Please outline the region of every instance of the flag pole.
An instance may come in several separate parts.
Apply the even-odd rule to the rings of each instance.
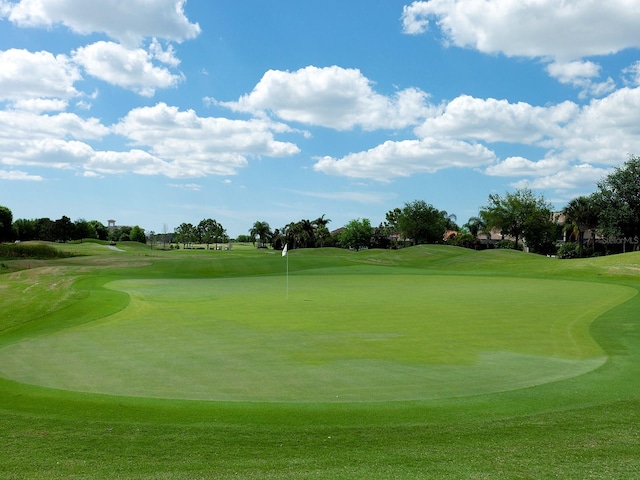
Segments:
[[[288,278],[289,271],[288,264],[288,244],[285,244],[281,255],[286,257],[286,298],[288,301],[288,289],[289,285]]]

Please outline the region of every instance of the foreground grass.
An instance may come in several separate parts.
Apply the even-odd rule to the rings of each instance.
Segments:
[[[603,314],[591,325],[591,335],[609,358],[601,368],[577,377],[524,389],[474,396],[423,401],[340,404],[301,404],[174,401],[75,393],[36,387],[0,380],[0,477],[5,478],[506,478],[637,478],[640,474],[639,444],[640,374],[640,303],[637,295]],[[82,282],[77,282],[70,297],[62,283],[48,289],[62,278],[109,282],[115,279],[202,278],[257,276],[267,282],[282,280],[282,258],[262,252],[179,253],[180,261],[174,256],[137,250],[130,252],[106,252],[90,258],[62,260],[0,280],[0,288],[14,292],[25,290],[29,303],[0,296],[0,308],[12,314],[0,317],[0,347],[92,321],[105,314],[81,309],[86,295],[101,295],[101,289],[82,289]],[[367,252],[359,255],[336,250],[291,253],[291,275],[335,275],[346,267],[354,275],[371,274],[372,265],[392,274],[398,267],[421,275],[430,273],[503,279],[514,278],[567,280],[637,289],[640,258],[636,254],[585,261],[563,262],[511,252],[476,252],[431,247],[394,252]],[[105,296],[109,311],[118,312],[128,305],[127,295]],[[61,314],[55,322],[38,298],[60,302],[54,312],[74,311],[71,319]],[[21,308],[31,302],[33,309]]]

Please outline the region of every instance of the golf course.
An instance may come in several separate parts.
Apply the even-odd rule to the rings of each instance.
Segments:
[[[200,479],[507,478],[640,479],[640,252],[565,261],[511,250],[474,250],[442,245],[423,245],[397,250],[296,249],[287,253],[235,243],[230,250],[157,250],[136,242],[124,242],[113,248],[103,241],[51,245],[70,256],[56,259],[13,259],[0,262],[0,479]]]

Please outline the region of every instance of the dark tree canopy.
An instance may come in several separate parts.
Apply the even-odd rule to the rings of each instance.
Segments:
[[[600,200],[599,226],[605,235],[612,236],[634,237],[640,235],[640,157],[632,155],[625,164],[617,168],[598,184],[599,190],[597,194]]]
[[[502,234],[514,237],[517,249],[520,240],[524,239],[529,247],[538,252],[544,244],[553,241],[555,226],[552,217],[552,207],[543,197],[534,195],[531,190],[524,188],[508,194],[503,197],[497,194],[490,194],[488,205],[481,209],[480,215],[488,228],[498,228]]]
[[[8,208],[0,205],[0,242],[4,242],[12,240],[12,230],[13,218],[12,211]]]
[[[355,219],[347,223],[340,235],[340,244],[344,247],[359,250],[363,248],[367,248],[370,246],[373,232],[369,219]]]
[[[442,241],[444,234],[450,224],[452,216],[447,214],[447,212],[439,210],[422,200],[416,200],[407,204],[401,209],[399,213],[395,210],[387,214],[387,219],[396,221],[398,229],[406,239],[411,239],[414,244],[433,243]]]

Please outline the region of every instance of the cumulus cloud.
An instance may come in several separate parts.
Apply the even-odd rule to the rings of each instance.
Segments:
[[[138,44],[144,37],[156,37],[179,42],[196,37],[200,32],[199,24],[188,21],[184,13],[185,0],[155,0],[151,3],[147,0],[104,0],[97,2],[91,2],[84,0],[21,0],[16,3],[3,2],[1,14],[15,24],[22,27],[39,27],[50,28],[57,25],[63,25],[75,32],[82,34],[101,32],[123,43]]]
[[[70,98],[78,95],[79,93],[74,86],[75,82],[82,79],[77,67],[66,55],[54,55],[50,52],[42,51],[33,53],[22,49],[11,49],[4,51],[0,51],[0,100],[19,100],[29,98]]]
[[[553,63],[547,66],[548,73],[561,82],[579,88],[581,97],[605,95],[615,89],[615,81],[610,78],[599,81],[594,80],[600,75],[600,67],[591,61],[580,61],[586,57],[613,54],[629,48],[640,48],[640,39],[636,32],[640,17],[640,11],[634,3],[627,0],[575,0],[559,2],[555,0],[488,0],[484,1],[468,0],[431,0],[427,1],[416,1],[404,8],[402,18],[404,32],[413,35],[421,34],[427,31],[433,22],[442,34],[446,44],[475,49],[485,54],[502,54],[512,57],[540,58]]]
[[[612,78],[608,78],[602,82],[597,82],[592,79],[599,77],[601,68],[600,66],[590,61],[574,61],[570,62],[553,62],[546,67],[548,73],[562,83],[569,84],[582,89],[581,97],[592,96],[600,96],[609,93],[615,89],[615,83]]]
[[[28,98],[24,99],[18,100],[13,103],[13,107],[17,110],[22,110],[37,113],[61,111],[66,110],[68,103],[66,100],[59,99],[39,98]]]
[[[547,176],[539,177],[532,180],[521,180],[510,184],[514,188],[551,189],[561,190],[562,189],[572,189],[580,187],[591,187],[610,173],[610,169],[605,169],[586,164],[579,164]]]
[[[623,70],[624,79],[625,83],[629,86],[635,87],[640,86],[640,61],[638,61]]]
[[[338,130],[348,130],[358,126],[366,130],[383,129],[400,129],[415,124],[429,112],[426,92],[413,88],[399,91],[390,97],[375,92],[370,81],[358,69],[347,69],[336,66],[322,68],[309,66],[293,72],[273,70],[267,71],[250,94],[242,96],[237,102],[219,102],[219,104],[236,111],[255,113],[270,112],[282,120],[332,128]]]
[[[610,166],[617,165],[630,153],[640,151],[640,124],[637,113],[640,109],[640,88],[623,88],[600,99],[594,99],[582,106],[569,101],[553,105],[535,106],[522,102],[512,103],[505,100],[483,99],[462,95],[443,105],[431,116],[415,129],[417,140],[389,141],[365,151],[355,152],[340,158],[327,156],[316,159],[314,169],[328,174],[359,178],[368,178],[384,182],[393,178],[433,172],[447,168],[467,168],[482,169],[486,175],[524,179],[513,183],[514,186],[526,185],[532,188],[571,188],[591,184],[600,179]],[[530,150],[543,157],[510,156],[500,160],[494,150],[494,146],[510,145],[510,149]]]
[[[60,113],[53,115],[48,115],[25,111],[0,111],[0,164],[10,166],[40,166],[59,169],[78,169],[93,153],[93,149],[86,141],[99,139],[108,134],[109,130],[95,118],[83,119],[74,114],[68,113]]]
[[[73,60],[84,68],[87,73],[108,83],[132,90],[144,96],[153,96],[157,88],[163,88],[174,87],[183,79],[182,75],[172,74],[167,68],[154,66],[152,62],[152,55],[145,50],[140,48],[130,49],[122,45],[111,42],[100,41],[78,49],[73,54]]]
[[[480,140],[488,142],[513,142],[530,144],[549,136],[558,135],[561,125],[570,120],[578,112],[578,106],[571,102],[564,102],[557,105],[544,107],[534,106],[524,102],[512,103],[505,100],[475,98],[467,95],[461,95],[445,105],[439,115],[429,118],[421,125],[415,129],[417,136],[424,137],[435,135]]]
[[[574,0],[559,2],[555,0],[431,0],[427,1],[416,1],[404,7],[402,18],[404,33],[419,34],[426,32],[433,20],[449,43],[461,47],[469,47],[488,54],[500,53],[510,56],[541,57],[567,61],[590,56],[615,53],[625,49],[640,46],[640,38],[637,34],[637,26],[640,22],[640,11],[635,3],[628,0]]]
[[[156,172],[173,178],[184,177],[199,177],[212,174],[219,175],[230,175],[248,164],[248,157],[270,156],[275,157],[290,156],[300,152],[296,144],[274,140],[274,132],[286,130],[285,126],[265,120],[255,119],[246,121],[212,117],[200,117],[193,110],[181,111],[176,107],[169,106],[164,103],[160,103],[153,107],[145,107],[132,110],[113,128],[114,132],[128,139],[133,145],[146,148],[152,156],[171,162],[167,164],[155,163]]]
[[[406,177],[420,173],[433,173],[441,169],[454,167],[473,168],[493,163],[496,159],[495,154],[483,145],[446,138],[424,138],[419,140],[387,141],[376,147],[366,151],[350,154],[338,159],[328,156],[317,159],[313,169],[329,174],[360,178],[368,178],[383,182],[399,177]]]
[[[509,157],[497,164],[489,166],[485,169],[485,173],[492,176],[516,177],[527,176],[542,176],[556,173],[567,167],[568,161],[555,157],[534,161],[518,156],[516,157]]]

